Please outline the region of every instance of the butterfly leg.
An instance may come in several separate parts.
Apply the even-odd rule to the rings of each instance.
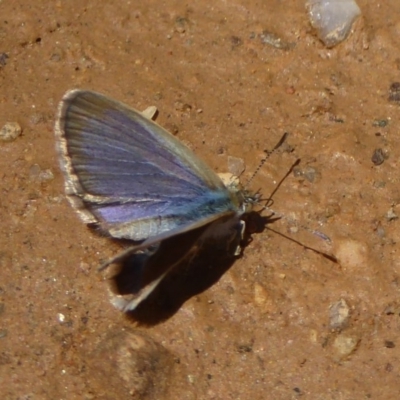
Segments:
[[[240,221],[240,226],[238,230],[239,230],[240,237],[240,241],[242,241],[244,239],[244,235],[246,227],[246,225],[245,221],[241,220]],[[242,248],[239,243],[236,248],[233,255],[238,256],[241,254]],[[237,231],[235,234],[236,238],[237,237],[238,233]],[[235,239],[235,238],[232,238],[232,240]]]

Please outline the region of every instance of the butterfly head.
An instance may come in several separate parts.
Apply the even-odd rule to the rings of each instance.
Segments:
[[[219,176],[228,190],[231,194],[240,211],[240,214],[245,214],[251,212],[256,205],[258,204],[261,197],[261,194],[257,192],[255,193],[243,188],[240,182],[238,177],[229,173],[220,173]]]

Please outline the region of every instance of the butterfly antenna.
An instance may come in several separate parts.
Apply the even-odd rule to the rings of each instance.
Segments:
[[[244,186],[246,188],[252,181],[259,171],[263,166],[270,156],[284,143],[288,136],[288,132],[285,132],[279,141],[272,150],[265,150],[266,155],[264,157],[260,162],[258,166],[252,175],[248,180]]]
[[[266,201],[264,206],[258,212],[260,213],[265,210],[271,213],[270,218],[282,219],[287,221],[291,224],[296,225],[300,229],[302,229],[323,240],[331,244],[331,240],[328,236],[321,232],[313,229],[303,224],[298,224],[296,220],[273,210],[269,207],[273,204],[273,197],[282,184],[292,172],[296,166],[298,166],[301,160],[297,159],[279,182],[269,197]],[[284,143],[288,136],[288,132],[285,132],[279,141],[272,150],[265,150],[266,155],[261,161],[253,174],[244,186],[247,187],[251,182],[265,163],[270,156]],[[294,239],[274,230],[273,231],[311,250],[324,256],[332,261],[337,262],[336,258],[334,256],[304,245],[298,242]]]

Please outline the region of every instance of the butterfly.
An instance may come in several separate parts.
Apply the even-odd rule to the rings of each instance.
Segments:
[[[226,183],[188,148],[175,137],[152,120],[156,110],[152,107],[141,112],[101,94],[92,91],[75,89],[67,92],[60,101],[55,127],[56,145],[65,182],[66,197],[85,223],[113,238],[133,240],[133,245],[124,250],[102,265],[99,269],[104,269],[111,264],[120,262],[133,254],[142,254],[141,268],[145,274],[147,261],[170,239],[187,235],[193,237],[186,249],[177,255],[165,271],[147,278],[130,298],[115,298],[113,304],[124,311],[132,311],[148,296],[175,265],[187,256],[193,244],[202,238],[223,230],[234,229],[236,238],[244,233],[243,215],[250,212],[259,197],[244,190],[234,180]]]

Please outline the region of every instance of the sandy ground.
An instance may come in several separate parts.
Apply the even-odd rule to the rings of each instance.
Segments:
[[[100,6],[98,1],[1,1],[0,5],[0,127],[9,122],[18,122],[23,134],[13,141],[0,144],[1,207],[0,264],[0,387],[1,399],[325,399],[397,399],[400,389],[400,320],[399,203],[400,96],[397,83],[400,79],[400,3],[396,0],[377,2],[358,0],[363,16],[355,25],[353,34],[335,49],[326,49],[313,33],[302,1],[177,1],[115,2]],[[244,181],[254,172],[265,150],[273,147],[285,131],[290,133],[285,150],[271,156],[251,184],[267,198],[298,157],[300,166],[282,183],[274,197],[273,209],[287,216],[253,235],[242,256],[224,269],[210,263],[176,273],[161,297],[142,309],[142,322],[127,317],[110,305],[107,284],[95,268],[122,247],[93,233],[81,222],[65,198],[56,152],[53,128],[57,105],[66,89],[85,88],[99,91],[142,110],[152,104],[161,111],[157,121],[175,134],[219,173],[227,170],[228,156],[242,158],[246,166]],[[330,236],[331,244],[304,229],[294,229],[293,221]],[[277,36],[285,44],[282,49],[267,43],[268,32]],[[337,256],[338,264],[310,250],[306,246]],[[204,274],[211,275],[201,286],[192,283]],[[289,240],[270,231],[268,227],[289,236]]]

